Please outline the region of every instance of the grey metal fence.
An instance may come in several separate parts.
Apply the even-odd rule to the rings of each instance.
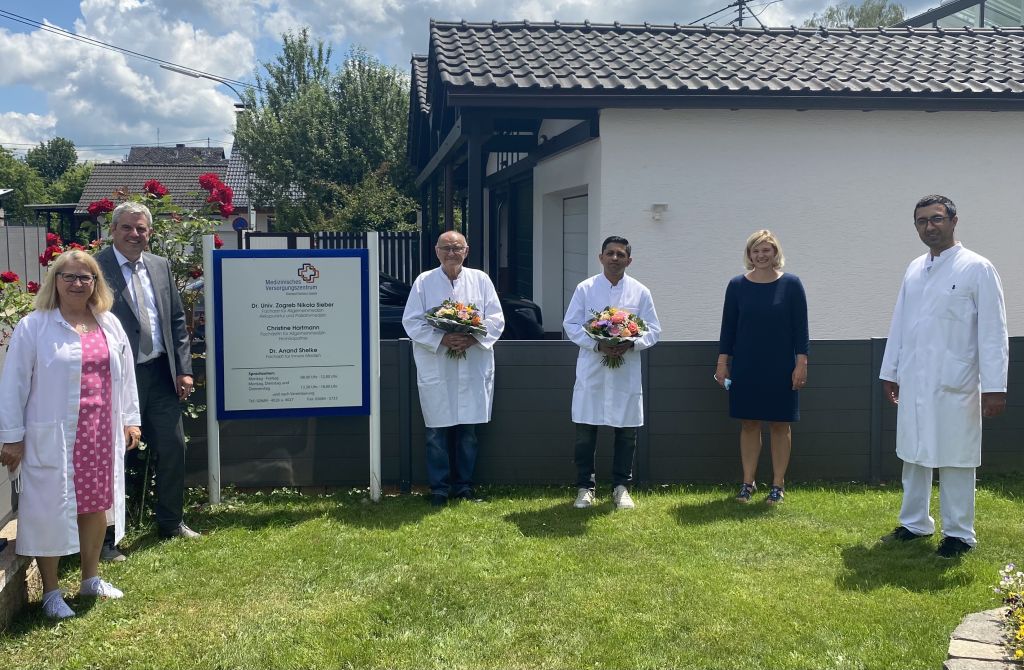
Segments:
[[[240,236],[240,248],[282,248],[347,249],[366,248],[366,233],[360,233],[329,231],[319,231],[312,233],[275,233],[247,232]],[[399,232],[385,231],[379,233],[379,270],[384,273],[410,284],[421,271],[420,246],[419,232]]]
[[[41,282],[44,272],[38,261],[46,246],[46,234],[48,230],[46,225],[18,225],[14,226],[0,226],[0,272],[9,270],[17,273],[23,282],[32,281]]]
[[[809,383],[801,395],[801,421],[794,424],[790,480],[873,481],[898,479],[901,465],[895,454],[895,410],[882,399],[876,377],[885,340],[813,341]],[[478,430],[482,445],[476,473],[481,484],[571,484],[574,478],[570,408],[577,348],[565,341],[502,341],[496,345],[495,399],[492,421]],[[640,432],[635,474],[641,483],[732,482],[739,478],[738,423],[728,417],[727,394],[712,381],[717,342],[663,342],[642,355],[646,423]],[[332,417],[328,418],[226,422],[221,429],[222,482],[242,486],[365,486],[368,479],[368,423],[365,417]],[[382,468],[384,483],[404,487],[425,482],[423,430],[409,340],[381,342]],[[982,475],[992,472],[1024,472],[1024,452],[1019,446],[1024,420],[1024,400],[1012,392],[1024,379],[1024,337],[1011,338],[1010,394],[1007,414],[985,422]],[[190,482],[206,483],[205,421],[189,421],[186,429],[191,437],[188,462]],[[602,430],[598,454],[598,481],[608,482],[611,468],[610,433]],[[759,473],[771,472],[766,449]]]

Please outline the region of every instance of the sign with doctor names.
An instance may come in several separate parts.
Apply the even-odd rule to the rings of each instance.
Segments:
[[[280,416],[307,416],[369,413],[369,312],[366,250],[252,250],[214,252],[217,318],[218,418],[256,418]]]

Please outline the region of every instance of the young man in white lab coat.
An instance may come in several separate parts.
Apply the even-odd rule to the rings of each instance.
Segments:
[[[575,453],[578,492],[574,506],[581,509],[591,507],[595,502],[595,456],[598,426],[614,427],[613,501],[617,509],[631,509],[635,506],[628,489],[632,479],[632,465],[636,446],[637,428],[643,424],[641,364],[639,352],[656,344],[660,335],[660,326],[650,292],[643,284],[624,273],[632,261],[631,248],[626,239],[613,235],[604,241],[599,258],[604,271],[581,282],[576,288],[564,318],[563,325],[566,334],[579,348],[572,402],[572,419],[576,426]],[[593,317],[593,312],[614,306],[635,314],[646,322],[647,330],[641,337],[623,344],[611,345],[591,339],[583,328]],[[622,357],[623,364],[615,368],[603,365],[604,357]]]
[[[413,344],[420,404],[426,427],[426,464],[432,505],[440,507],[447,504],[449,498],[476,499],[472,481],[478,449],[475,425],[490,422],[494,384],[494,344],[504,330],[504,318],[494,286],[486,273],[462,266],[470,249],[463,235],[450,230],[439,237],[435,249],[440,266],[419,275],[414,282],[403,315],[403,325]],[[486,334],[444,333],[427,322],[425,314],[449,298],[459,302],[474,304],[480,311]],[[456,446],[452,463],[449,458],[447,439],[450,430],[455,432]],[[465,353],[464,357],[454,358],[447,355],[448,351]]]
[[[929,513],[933,469],[938,467],[943,538],[936,553],[942,558],[956,558],[976,546],[975,524],[975,470],[981,462],[982,417],[996,417],[1005,410],[1008,362],[1008,339],[1001,281],[990,261],[964,248],[954,237],[958,219],[954,202],[942,195],[922,197],[914,209],[914,226],[929,251],[909,264],[897,301],[880,372],[884,394],[898,409],[897,454],[904,462],[902,481],[904,494],[898,526],[881,540],[885,542],[914,540],[934,534],[935,524]]]

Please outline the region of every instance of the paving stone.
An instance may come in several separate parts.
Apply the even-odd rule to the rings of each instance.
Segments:
[[[957,640],[955,639],[950,642],[948,655],[952,658],[963,658],[998,661],[1007,661],[1006,648],[1004,644],[988,644],[965,640]]]
[[[943,666],[943,670],[1019,670],[1020,666],[1009,662],[993,661],[959,658],[954,658],[946,661]]]
[[[952,639],[973,641],[991,644],[1003,644],[1005,640],[1005,607],[967,615],[962,622],[953,632],[951,636]]]

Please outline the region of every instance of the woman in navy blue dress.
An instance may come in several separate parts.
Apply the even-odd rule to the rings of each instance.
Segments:
[[[784,258],[780,243],[769,230],[760,230],[750,235],[745,246],[744,262],[748,272],[731,279],[726,290],[720,338],[720,350],[715,377],[723,388],[730,379],[730,416],[741,420],[740,448],[744,481],[736,498],[740,502],[749,502],[756,488],[755,475],[761,448],[761,422],[768,422],[770,427],[773,482],[766,499],[767,504],[781,503],[784,496],[785,476],[791,453],[791,422],[799,420],[799,390],[806,384],[809,341],[806,296],[799,277],[783,272]]]

